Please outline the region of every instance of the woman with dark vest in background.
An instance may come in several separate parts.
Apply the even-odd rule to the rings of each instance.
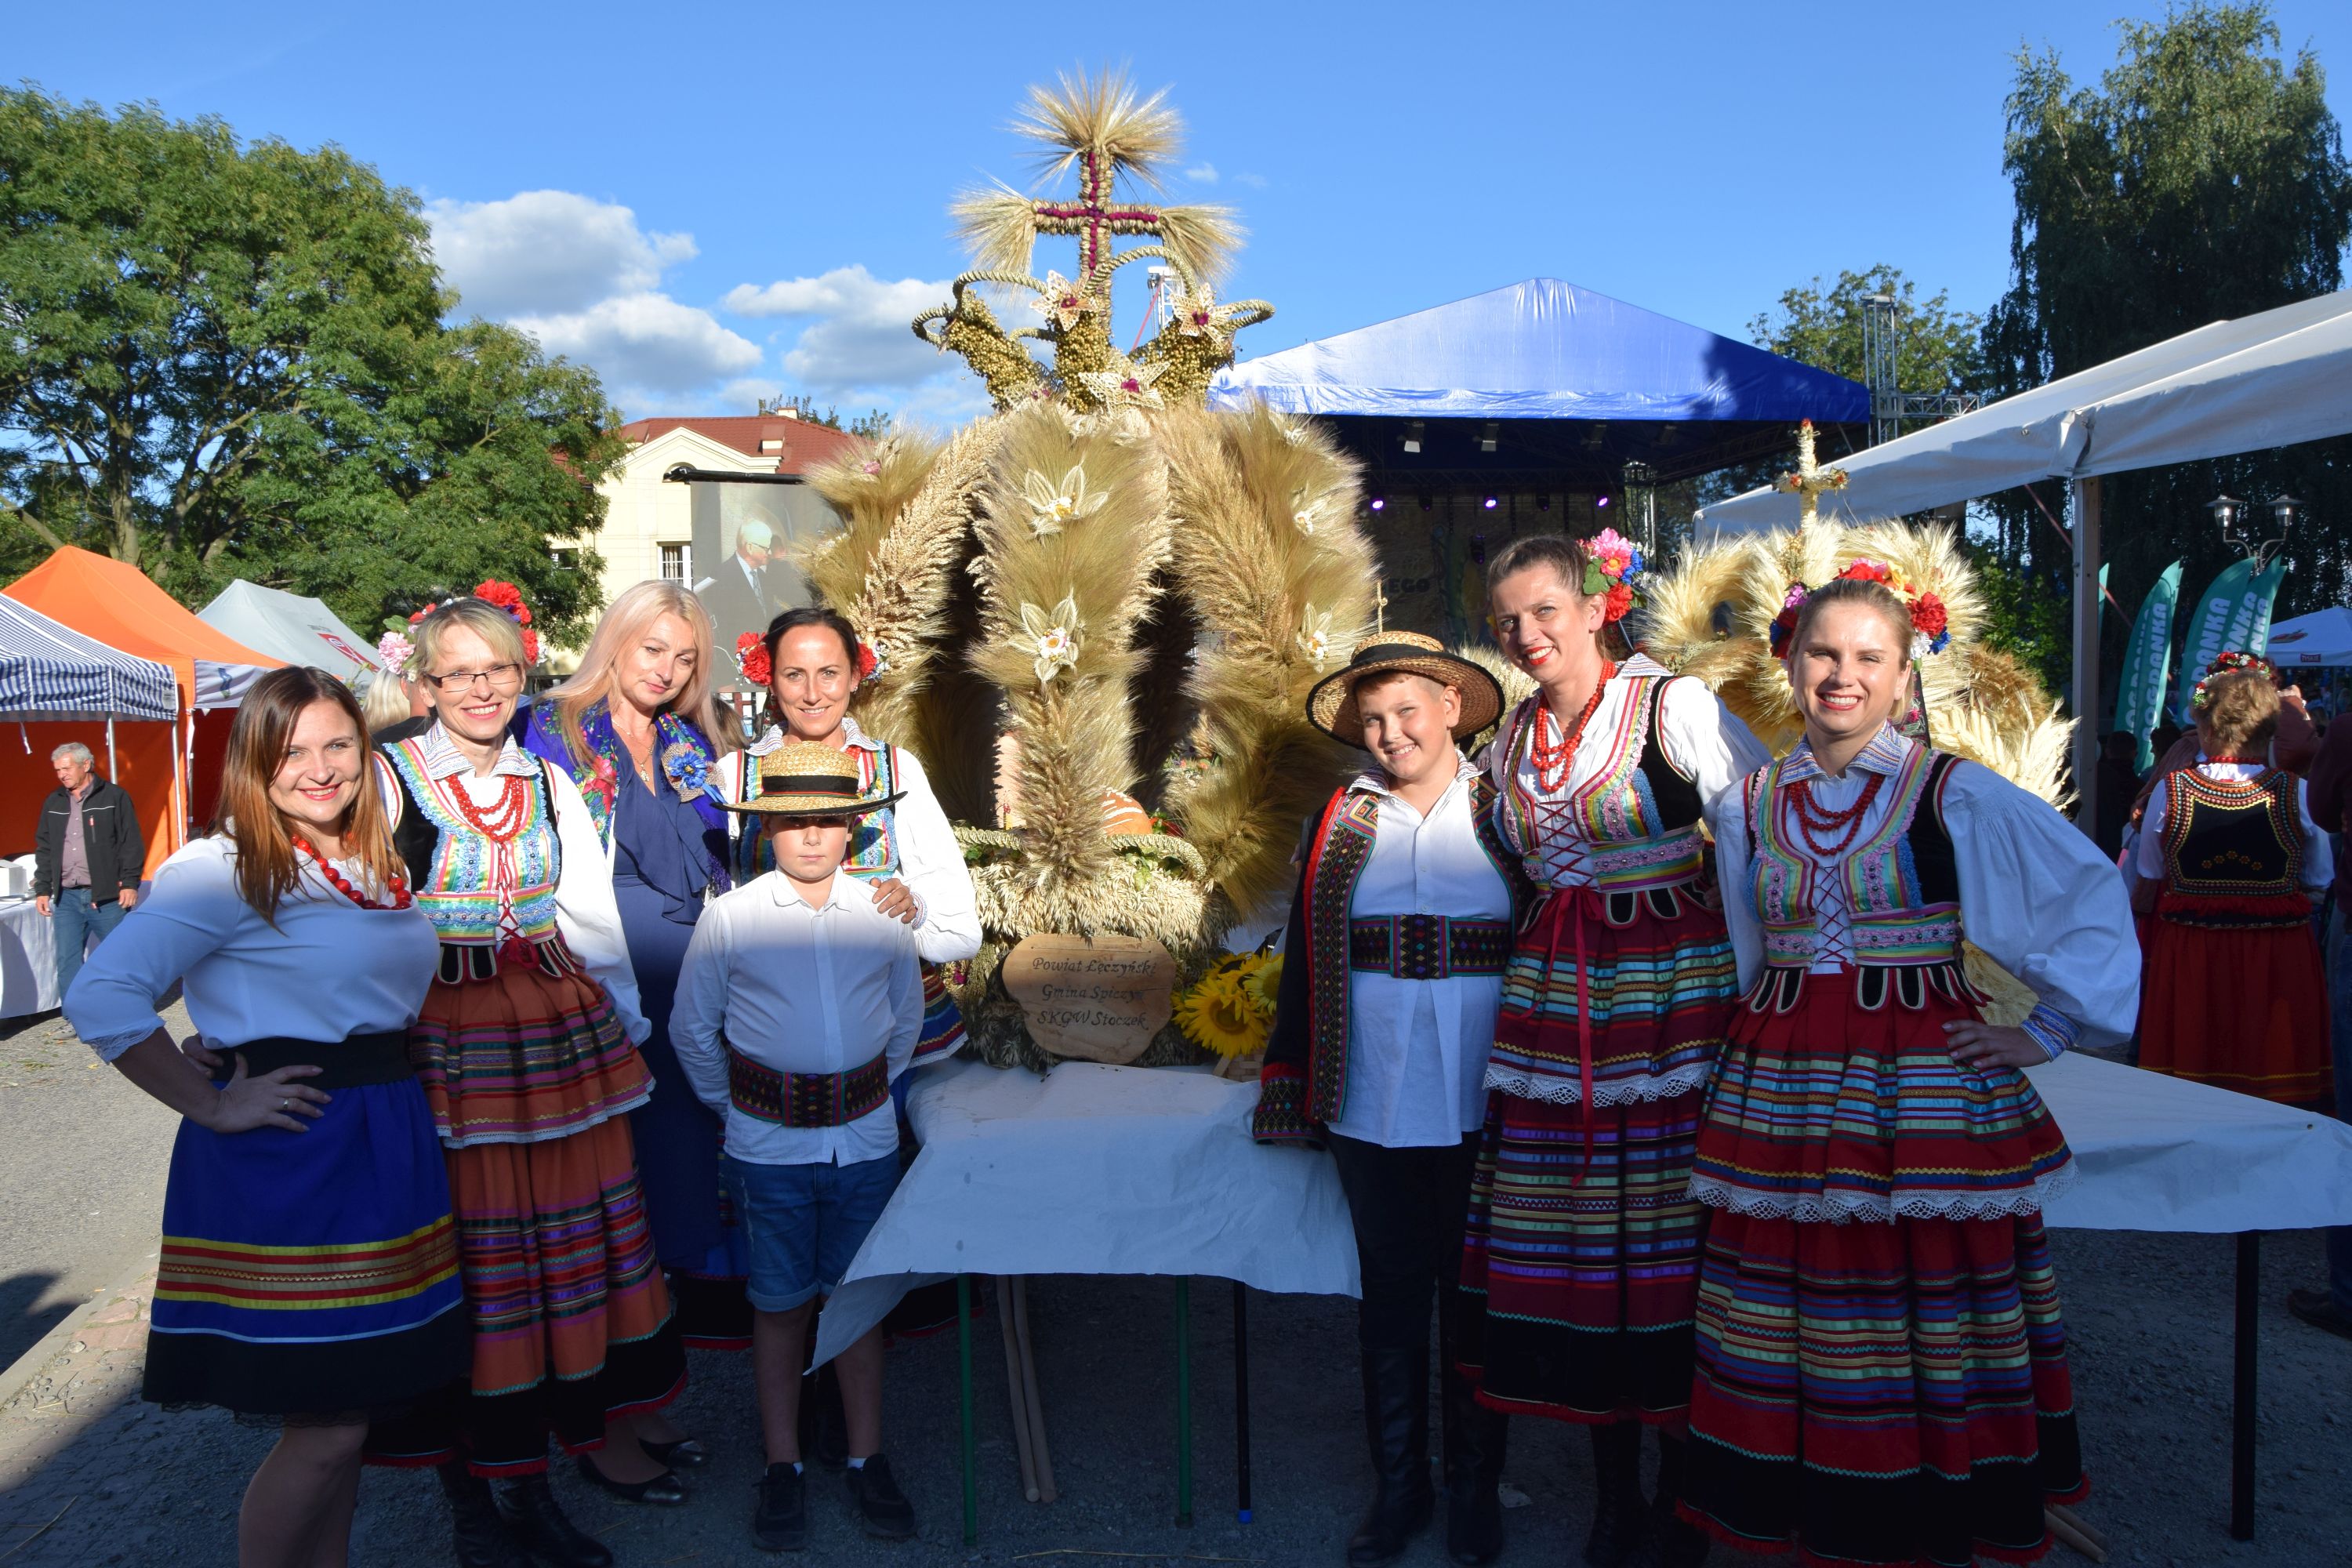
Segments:
[[[1539,893],[1513,945],[1486,1082],[1493,1092],[1474,1182],[1465,1255],[1461,1359],[1487,1406],[1587,1425],[1595,1458],[1597,1505],[1583,1552],[1591,1568],[1616,1568],[1644,1551],[1664,1563],[1696,1562],[1706,1542],[1676,1519],[1702,1216],[1685,1191],[1702,1094],[1738,996],[1735,966],[1698,825],[1706,798],[1769,759],[1763,746],[1706,689],[1637,654],[1618,664],[1604,653],[1604,630],[1629,610],[1639,552],[1607,531],[1589,543],[1549,534],[1515,539],[1488,567],[1489,603],[1498,643],[1539,689],[1510,713],[1487,756],[1502,837]],[[1645,1509],[1639,1478],[1642,1426],[1660,1433],[1659,1489]]]
[[[2223,654],[2192,695],[2200,751],[2194,764],[2163,777],[2150,795],[2133,868],[2156,891],[2139,1018],[2140,1066],[2288,1104],[2332,1106],[2334,1090],[2326,992],[2310,911],[2333,880],[2329,840],[2309,816],[2303,782],[2274,763],[2272,742],[2283,708],[2268,662],[2248,654]]]
[[[215,824],[160,867],[149,895],[83,968],[64,1008],[78,1035],[132,1081],[184,1117],[172,1156],[144,1372],[143,1395],[168,1407],[216,1405],[280,1435],[247,1489],[238,1526],[238,1560],[249,1568],[301,1568],[346,1559],[363,1443],[371,1422],[434,1395],[464,1373],[471,1355],[447,1183],[429,1108],[409,1060],[405,1033],[431,984],[437,945],[396,860],[359,708],[343,685],[314,668],[267,672],[247,692],[228,736]],[[176,983],[201,1038],[181,1053],[156,1012]]]
[[[509,733],[529,660],[509,613],[477,598],[445,603],[417,624],[414,660],[435,716],[430,728],[383,751],[397,784],[393,831],[419,903],[440,936],[440,969],[412,1033],[412,1049],[446,1154],[474,1339],[471,1391],[451,1430],[381,1432],[370,1447],[391,1462],[436,1460],[455,1512],[461,1563],[508,1563],[517,1544],[551,1563],[601,1568],[613,1556],[563,1516],[546,1481],[549,1436],[575,1454],[602,1447],[605,1479],[658,1492],[677,1489],[676,1474],[638,1445],[630,1418],[664,1407],[684,1386],[684,1357],[648,1226],[627,1115],[648,1099],[651,1079],[634,1043],[646,1036],[597,826],[572,777],[525,751]]]
[[[1685,1515],[1744,1548],[1797,1551],[1808,1561],[1964,1568],[1979,1556],[2026,1562],[2047,1549],[2043,1509],[2084,1490],[2058,1300],[2042,1212],[2074,1174],[2064,1140],[2021,1070],[2079,1041],[2112,1043],[2128,1033],[2137,1001],[2137,954],[2123,884],[2089,838],[2043,802],[1985,769],[1908,739],[1888,722],[1910,694],[1915,631],[1906,604],[1881,582],[1845,577],[1800,596],[1785,660],[1806,738],[1791,752],[1709,803],[1727,911],[1746,992],[1709,1091],[1690,1184],[1711,1211],[1700,1289]],[[2041,999],[2015,1027],[1990,1024],[1963,968],[1962,932]]]

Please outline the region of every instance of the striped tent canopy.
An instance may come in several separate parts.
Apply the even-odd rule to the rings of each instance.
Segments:
[[[113,718],[168,721],[177,718],[178,705],[174,676],[168,666],[116,650],[5,595],[0,595],[0,721],[46,721]]]

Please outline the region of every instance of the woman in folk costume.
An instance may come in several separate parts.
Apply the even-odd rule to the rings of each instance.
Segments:
[[[1706,1543],[1675,1518],[1702,1216],[1685,1192],[1701,1095],[1737,998],[1735,967],[1698,826],[1705,799],[1769,758],[1754,736],[1704,687],[1637,655],[1617,664],[1603,654],[1603,630],[1629,609],[1639,553],[1608,531],[1588,544],[1552,534],[1516,539],[1488,568],[1489,605],[1498,642],[1539,689],[1510,713],[1487,756],[1502,836],[1540,895],[1511,952],[1486,1080],[1492,1094],[1474,1181],[1463,1281],[1462,1364],[1486,1405],[1590,1426],[1599,1499],[1584,1554],[1594,1568],[1613,1568],[1644,1551],[1662,1562],[1696,1562]],[[1639,1483],[1641,1425],[1659,1428],[1662,1458],[1657,1500],[1645,1510]]]
[[[1506,1424],[1477,1405],[1451,1363],[1465,1212],[1486,1099],[1483,1082],[1519,889],[1515,859],[1494,835],[1491,784],[1459,753],[1457,739],[1487,729],[1500,714],[1503,694],[1490,675],[1415,633],[1385,633],[1357,647],[1347,668],[1319,681],[1308,696],[1308,720],[1336,738],[1370,752],[1376,764],[1337,792],[1307,828],[1253,1131],[1260,1142],[1329,1146],[1349,1205],[1361,1276],[1359,1325],[1366,1426],[1378,1486],[1373,1504],[1347,1546],[1350,1564],[1383,1563],[1400,1555],[1433,1511],[1428,1458],[1429,1322],[1433,1294],[1438,1305],[1449,1554],[1465,1564],[1490,1562],[1501,1550],[1500,1475]]]
[[[393,743],[382,753],[395,781],[393,832],[419,904],[440,935],[440,967],[411,1036],[411,1050],[445,1146],[474,1339],[470,1397],[436,1430],[397,1425],[371,1439],[379,1458],[413,1462],[463,1452],[440,1468],[456,1517],[461,1563],[511,1563],[518,1545],[550,1562],[594,1567],[613,1556],[564,1518],[547,1483],[549,1435],[574,1453],[604,1447],[607,1473],[626,1483],[671,1475],[638,1446],[630,1418],[665,1407],[683,1387],[684,1358],[648,1226],[627,1114],[646,1101],[652,1082],[634,1043],[646,1037],[596,822],[570,775],[526,752],[509,733],[530,659],[518,622],[495,604],[467,597],[443,604],[417,625],[414,659],[436,718],[424,734]],[[481,1478],[498,1478],[497,1508]]]
[[[346,1560],[364,1437],[373,1418],[432,1396],[463,1373],[471,1356],[446,1178],[429,1110],[409,1062],[404,1034],[430,984],[437,943],[403,882],[355,700],[338,680],[299,667],[263,674],[242,700],[228,740],[215,824],[160,867],[151,892],[82,968],[64,1004],[77,1034],[134,1083],[183,1116],[171,1161],[142,1395],[169,1407],[217,1405],[278,1435],[246,1492],[238,1523],[238,1560],[251,1568],[303,1568]],[[177,984],[204,1044],[175,1045],[156,1009]]]
[[[2303,782],[2273,763],[2271,742],[2283,708],[2268,661],[2245,654],[2224,654],[2192,694],[2200,752],[2194,765],[2166,776],[2151,795],[2136,853],[2136,873],[2156,894],[2139,1018],[2140,1066],[2289,1104],[2333,1103],[2326,991],[2309,915],[2334,877],[2329,842],[2309,816]]]
[[[727,819],[712,791],[712,764],[733,742],[735,726],[713,701],[710,623],[696,595],[677,582],[647,581],[625,591],[601,618],[575,674],[532,707],[524,734],[525,748],[565,772],[578,786],[603,846],[642,1011],[651,1032],[640,1046],[656,1093],[629,1118],[656,1247],[675,1300],[680,1336],[687,1344],[738,1349],[748,1345],[749,1310],[741,1292],[744,1266],[722,1215],[719,1160],[719,1121],[697,1099],[669,1045],[668,1022],[686,948],[708,900],[729,887]],[[656,1411],[632,1419],[633,1433],[654,1462],[655,1479],[625,1479],[608,1469],[605,1453],[582,1457],[583,1477],[634,1501],[682,1503],[686,1494],[657,1468],[700,1466],[709,1455]]]
[[[1863,563],[1797,604],[1786,626],[1787,668],[1806,735],[1794,751],[1709,803],[1726,903],[1746,994],[1710,1088],[1691,1185],[1711,1213],[1700,1289],[1685,1514],[1727,1541],[1759,1550],[1796,1549],[1805,1561],[1963,1568],[1978,1556],[2028,1562],[2047,1549],[2043,1507],[2084,1492],[2064,1343],[2042,1209],[2074,1175],[2064,1141],[2021,1070],[2076,1043],[2121,1040],[2136,1010],[2137,957],[2123,885],[2089,838],[2042,801],[1989,771],[1904,737],[1888,721],[1909,703],[1913,659],[1925,652],[1906,602]],[[1988,1024],[1962,968],[1962,933],[2041,998],[2018,1027]]]

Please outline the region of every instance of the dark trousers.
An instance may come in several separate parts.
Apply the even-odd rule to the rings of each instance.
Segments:
[[[1360,1344],[1366,1351],[1428,1349],[1432,1293],[1435,1293],[1440,1317],[1440,1356],[1449,1376],[1453,1370],[1452,1332],[1477,1134],[1471,1133],[1456,1145],[1393,1149],[1335,1134],[1327,1138],[1350,1211],[1361,1276]]]

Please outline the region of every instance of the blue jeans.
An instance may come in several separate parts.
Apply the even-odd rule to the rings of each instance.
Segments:
[[[82,966],[87,944],[100,942],[120,924],[126,912],[120,901],[94,904],[90,888],[62,889],[52,900],[53,931],[58,976],[58,995],[61,1003]]]
[[[2346,912],[2335,910],[2325,953],[2331,1014],[2331,1042],[2338,1118],[2352,1122],[2352,940],[2347,940]],[[2352,1225],[2329,1228],[2326,1247],[2331,1293],[2337,1310],[2352,1314]]]

